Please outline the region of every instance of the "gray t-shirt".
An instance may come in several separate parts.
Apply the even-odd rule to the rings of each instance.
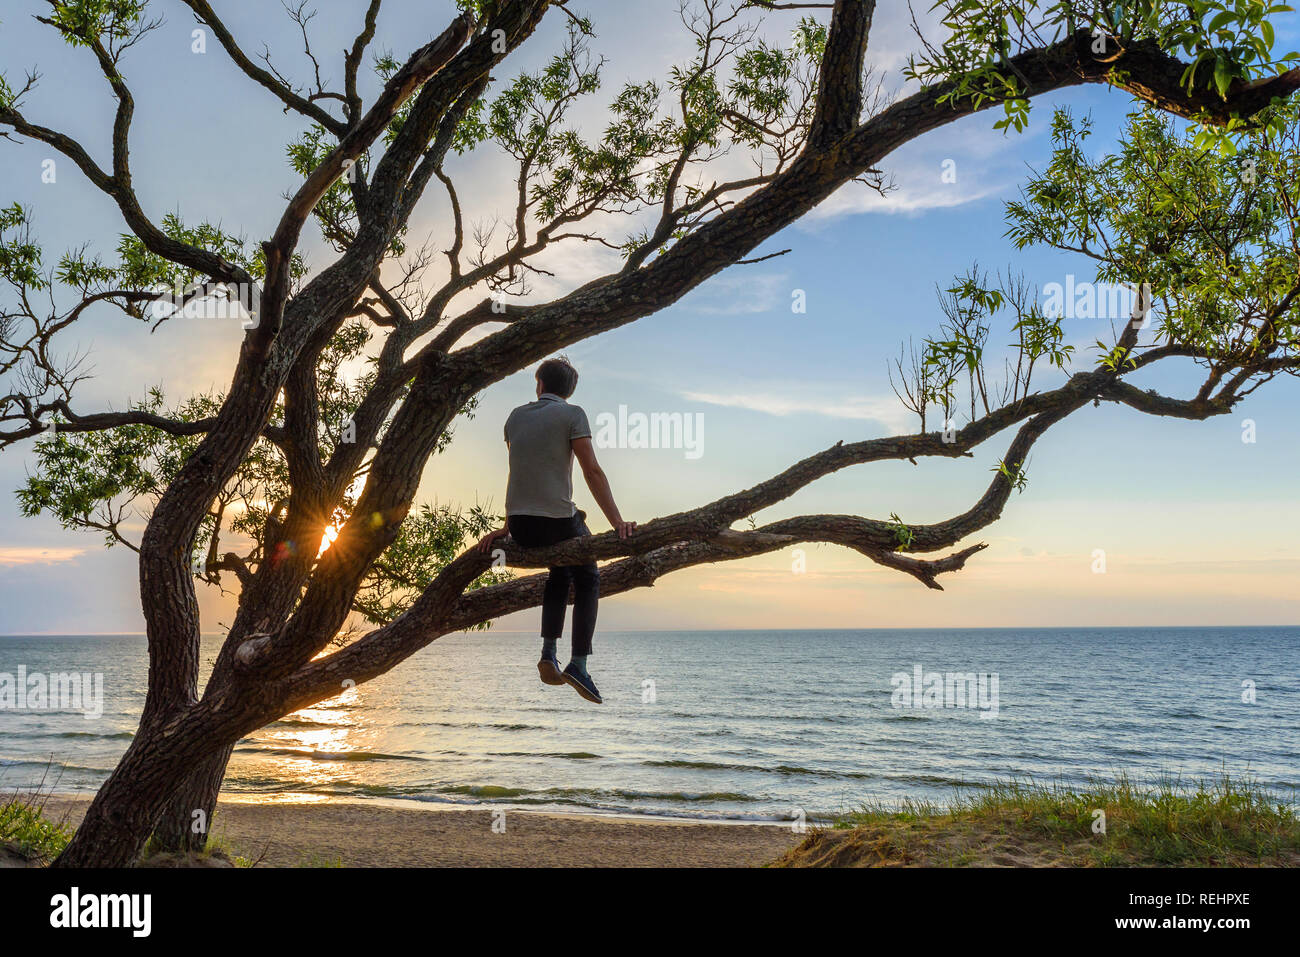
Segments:
[[[506,497],[506,515],[528,515],[557,518],[570,518],[578,511],[572,500],[572,440],[592,435],[584,410],[551,393],[543,393],[538,400],[514,409],[504,425],[504,437],[509,446],[509,476]]]

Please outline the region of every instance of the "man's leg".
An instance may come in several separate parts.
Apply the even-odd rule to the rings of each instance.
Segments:
[[[597,616],[599,592],[599,570],[595,562],[586,565],[569,567],[574,584],[574,610],[572,632],[572,653],[575,659],[579,659],[584,671],[587,657],[591,652],[593,638]]]
[[[557,646],[563,630],[571,574],[566,568],[551,568],[544,591],[541,630],[543,645],[540,659],[538,663],[539,675],[543,683],[554,685],[564,684],[557,657]],[[545,547],[563,540],[569,531],[567,520],[514,514],[508,518],[508,527],[512,538],[523,548]]]
[[[591,653],[592,641],[595,627],[599,590],[598,566],[593,562],[578,566],[570,566],[569,570],[574,583],[574,615],[571,639],[573,658],[585,674],[587,656]],[[572,518],[570,527],[566,535],[567,539],[589,536],[590,531],[585,522],[586,513],[579,509]]]
[[[587,658],[590,653],[596,621],[599,591],[599,572],[595,562],[579,566],[570,566],[569,570],[574,583],[574,613],[572,631],[572,659],[563,674],[564,678],[583,697],[595,703],[604,703],[587,669]],[[568,538],[585,536],[591,534],[585,523],[585,513],[580,511],[572,518],[572,528]]]
[[[543,607],[541,633],[544,640],[555,642],[562,636],[570,585],[573,580],[573,568],[566,566],[550,567],[543,595]]]

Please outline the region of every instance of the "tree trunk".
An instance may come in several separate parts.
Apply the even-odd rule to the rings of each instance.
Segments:
[[[233,747],[233,745],[221,749],[200,761],[197,767],[179,786],[166,806],[153,831],[154,844],[160,851],[181,852],[198,852],[204,850],[211,831],[211,827],[220,788]]]
[[[98,792],[68,846],[51,866],[58,867],[124,867],[132,865],[139,856],[163,811],[196,763],[206,759],[201,743],[191,738],[168,733],[171,729],[158,721],[143,726],[113,772]]]

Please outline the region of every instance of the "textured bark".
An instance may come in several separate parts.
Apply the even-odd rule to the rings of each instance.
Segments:
[[[142,724],[131,744],[106,782],[101,787],[68,846],[52,866],[59,867],[122,867],[130,865],[138,858],[156,822],[184,776],[184,769],[210,751],[202,739],[174,735],[175,722]]]
[[[157,850],[175,852],[199,852],[205,848],[209,837],[220,789],[233,746],[227,746],[203,758],[177,788],[163,810],[153,831],[153,842]]]

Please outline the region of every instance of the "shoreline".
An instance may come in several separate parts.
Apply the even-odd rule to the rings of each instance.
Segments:
[[[513,811],[503,807],[384,807],[372,802],[219,802],[205,854],[146,854],[137,866],[146,867],[549,867],[1103,867],[1300,867],[1300,816],[1252,783],[1224,777],[1192,785],[1162,779],[1149,787],[1121,775],[1083,791],[1005,781],[954,809],[920,804],[904,812],[866,806],[829,828],[785,826],[749,827],[685,820],[631,820],[611,815],[559,815],[537,810]],[[0,852],[0,867],[38,866],[57,857],[91,802],[89,798],[29,796],[16,801]],[[1096,828],[1099,813],[1107,826]]]
[[[627,810],[514,803],[507,801],[456,801],[447,799],[425,800],[404,797],[337,795],[298,791],[267,792],[262,795],[221,791],[218,805],[264,806],[268,807],[336,805],[378,806],[399,810],[426,811],[478,811],[488,813],[498,809],[521,814],[538,814],[562,818],[589,818],[597,820],[626,821],[630,823],[769,827],[787,830],[793,819],[772,817],[755,818],[719,817],[681,813]],[[75,790],[11,788],[10,791],[30,793],[36,790],[51,802],[70,803],[89,803],[97,791]],[[834,818],[809,817],[806,821],[808,827],[830,827]],[[6,789],[0,788],[1,797]]]
[[[807,836],[775,822],[713,821],[590,813],[569,814],[496,805],[393,807],[371,800],[248,802],[221,796],[212,825],[213,839],[226,852],[272,867],[319,866],[370,867],[582,867],[758,867],[776,859]],[[44,798],[45,817],[77,825],[91,798],[52,794]]]

